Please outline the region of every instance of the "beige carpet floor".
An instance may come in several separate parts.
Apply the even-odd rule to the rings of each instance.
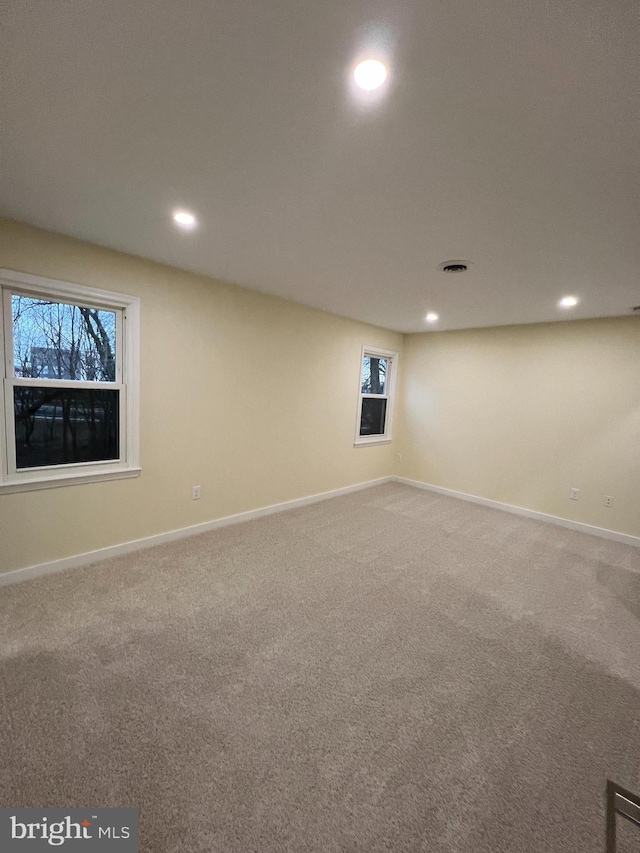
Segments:
[[[640,553],[638,549],[397,484],[390,484],[1,590],[0,806],[137,806],[141,809],[142,850],[160,853],[224,853],[428,851],[438,853],[600,853],[604,849],[603,795],[607,776],[633,791],[640,789]],[[620,853],[640,850],[640,831],[628,825]]]

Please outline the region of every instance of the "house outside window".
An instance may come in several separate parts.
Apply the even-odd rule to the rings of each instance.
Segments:
[[[1,491],[18,491],[139,475],[139,302],[138,298],[5,270],[0,271],[2,298],[3,413]]]
[[[382,349],[364,346],[362,350],[358,402],[358,411],[355,445],[377,444],[391,441],[395,379],[398,353]]]

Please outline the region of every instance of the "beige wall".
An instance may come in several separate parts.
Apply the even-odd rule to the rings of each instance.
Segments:
[[[640,537],[640,318],[633,317],[404,336],[0,219],[0,267],[141,296],[142,325],[141,478],[0,495],[0,572],[38,564],[269,505],[393,474]],[[401,351],[399,395],[393,445],[353,448],[360,352],[363,343]],[[194,483],[203,486],[202,501],[192,501],[189,493]],[[571,486],[582,489],[579,503],[568,499]],[[604,508],[604,495],[613,495],[613,508]],[[402,464],[395,463],[395,453],[403,452]]]
[[[403,453],[401,476],[640,537],[640,317],[619,318],[423,334],[407,336],[403,353],[403,378],[399,409],[401,430],[396,435],[396,450]],[[571,486],[582,489],[579,502],[568,499]],[[603,507],[605,494],[613,496],[613,507]]]
[[[0,495],[0,572],[33,565],[288,500],[393,474],[394,446],[353,447],[361,346],[366,343],[399,351],[403,336],[342,318],[21,225],[0,220],[0,267],[132,294],[141,297],[141,452],[143,473],[140,478]],[[202,501],[191,501],[191,485],[202,485]]]

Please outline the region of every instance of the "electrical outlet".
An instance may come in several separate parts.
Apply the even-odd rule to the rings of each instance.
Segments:
[[[576,501],[580,499],[580,489],[578,488],[571,488],[570,493],[570,499]]]
[[[200,500],[201,498],[201,494],[202,490],[200,485],[196,485],[192,486],[192,500]]]
[[[397,453],[396,456],[396,462],[402,462],[402,455],[401,453]]]
[[[611,496],[605,496],[604,502],[604,506],[607,507],[612,507],[613,503],[613,497]]]

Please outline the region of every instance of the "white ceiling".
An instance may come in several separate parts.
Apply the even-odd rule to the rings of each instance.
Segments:
[[[640,33],[636,0],[395,0],[100,0],[5,0],[1,51],[5,71],[3,166],[0,214],[400,331],[497,325],[625,314],[640,301],[639,63]],[[381,97],[358,98],[349,81],[354,62],[367,55],[385,59],[391,73]],[[170,212],[179,205],[197,213],[201,224],[191,235],[176,230]],[[453,257],[473,260],[469,273],[446,276],[436,266]],[[580,297],[578,308],[561,312],[556,301],[567,293]],[[435,327],[423,322],[428,309],[441,315]]]

